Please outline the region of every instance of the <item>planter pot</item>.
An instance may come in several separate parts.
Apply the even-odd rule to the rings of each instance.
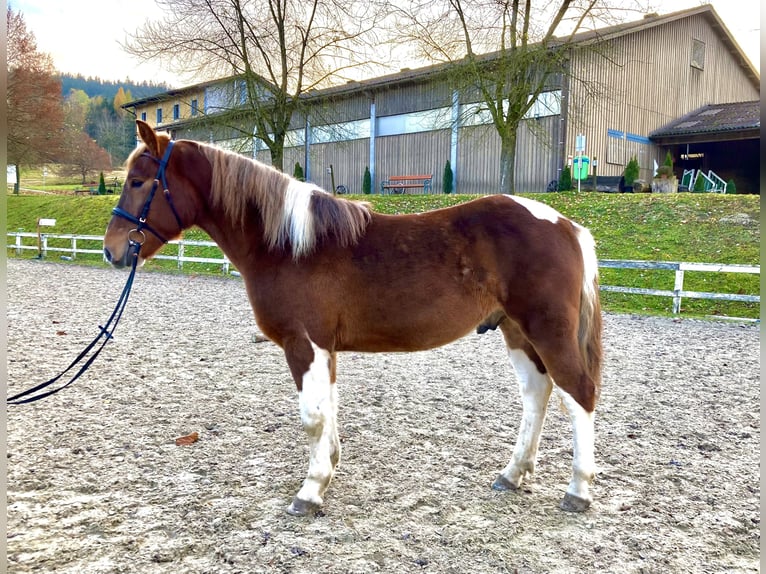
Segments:
[[[673,177],[674,178],[656,178],[652,180],[651,189],[653,193],[678,193],[678,182],[677,178]]]

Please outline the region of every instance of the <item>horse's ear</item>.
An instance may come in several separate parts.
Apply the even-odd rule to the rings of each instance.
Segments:
[[[157,139],[156,133],[148,123],[137,119],[136,122],[141,140],[146,144],[150,153],[156,157],[160,157],[159,146]]]

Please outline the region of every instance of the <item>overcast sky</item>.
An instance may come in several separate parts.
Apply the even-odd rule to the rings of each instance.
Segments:
[[[187,85],[194,81],[152,63],[141,63],[124,52],[118,43],[125,41],[127,35],[136,31],[148,19],[159,20],[162,14],[153,0],[7,0],[12,9],[23,14],[28,28],[37,38],[38,50],[52,55],[56,67],[60,72],[100,77],[105,80],[124,80],[165,82],[172,87]],[[758,70],[760,65],[760,0],[709,0],[740,46]],[[653,0],[659,12],[664,14],[706,3],[699,0]]]

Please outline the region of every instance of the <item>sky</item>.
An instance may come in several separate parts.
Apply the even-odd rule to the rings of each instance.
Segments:
[[[106,80],[120,81],[129,78],[134,81],[150,81],[167,84],[172,87],[181,87],[195,82],[195,80],[151,62],[141,62],[126,53],[120,45],[148,19],[161,20],[162,13],[153,0],[7,0],[12,9],[23,14],[27,27],[35,36],[39,51],[50,54],[59,72],[97,77]],[[656,11],[662,14],[697,6],[704,3],[711,3],[737,42],[756,68],[760,70],[760,0],[711,0],[704,2],[697,0],[653,0]]]

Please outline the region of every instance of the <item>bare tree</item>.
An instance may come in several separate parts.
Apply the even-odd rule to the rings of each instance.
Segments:
[[[376,0],[157,0],[166,15],[161,22],[148,22],[127,41],[124,49],[142,59],[160,59],[175,68],[185,70],[200,80],[232,75],[241,80],[241,90],[231,91],[231,101],[218,103],[216,121],[241,131],[244,136],[256,135],[269,149],[273,165],[282,169],[285,139],[293,114],[299,109],[302,97],[306,92],[342,81],[353,70],[371,61],[368,55],[382,11]]]
[[[113,167],[109,153],[84,132],[71,130],[67,134],[67,149],[66,156],[62,158],[62,164],[59,172],[64,175],[78,175],[81,179],[81,183],[85,185],[90,173],[109,170]]]
[[[447,62],[450,81],[475,101],[480,102],[490,115],[501,144],[499,193],[515,192],[514,173],[516,142],[521,122],[540,94],[568,73],[567,62],[569,51],[576,48],[572,38],[579,32],[615,21],[628,10],[639,10],[638,3],[621,2],[620,10],[607,0],[562,0],[539,3],[533,8],[531,0],[423,0],[419,2],[399,3],[398,17],[406,38],[420,49],[414,55],[436,62]]]

